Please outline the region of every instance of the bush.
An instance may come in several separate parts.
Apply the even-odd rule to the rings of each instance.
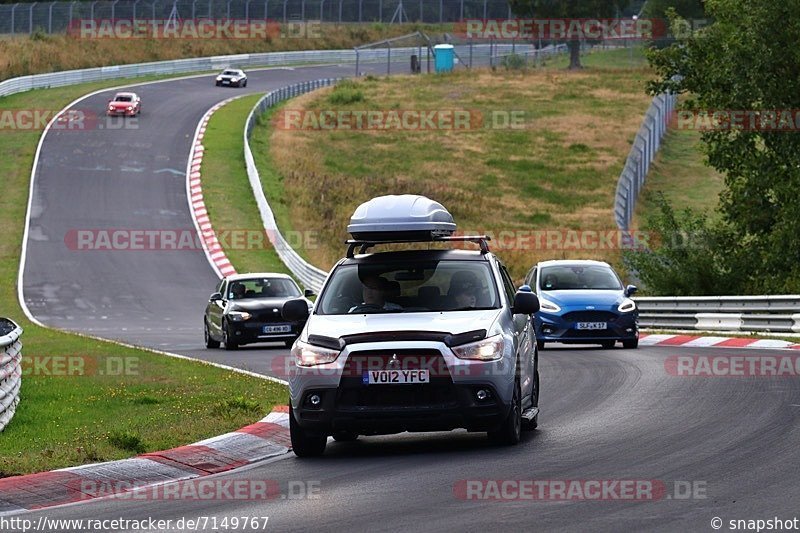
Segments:
[[[117,448],[135,453],[143,453],[147,450],[138,434],[125,430],[123,431],[113,431],[108,436],[108,442]]]
[[[521,70],[527,68],[527,62],[525,57],[521,55],[517,54],[511,54],[503,57],[501,61],[501,65],[507,70]]]
[[[363,92],[356,83],[350,80],[344,80],[336,85],[328,98],[329,103],[336,105],[346,105],[363,101],[365,99]]]

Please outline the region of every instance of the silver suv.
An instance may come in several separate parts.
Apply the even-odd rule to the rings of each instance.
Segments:
[[[453,219],[441,205],[423,197],[406,195],[375,198],[358,208],[349,228],[355,239],[349,242],[348,254],[333,267],[310,316],[305,300],[288,301],[283,307],[284,318],[291,321],[309,320],[291,351],[295,363],[290,380],[290,427],[293,450],[298,457],[322,455],[329,435],[338,441],[355,440],[360,435],[392,434],[407,431],[445,431],[458,428],[487,432],[492,441],[514,445],[521,439],[521,429],[537,427],[539,387],[538,356],[531,315],[539,310],[538,297],[525,285],[516,291],[504,264],[488,250],[487,237],[453,237]],[[428,249],[366,253],[374,245],[423,241]],[[476,243],[481,250],[431,249],[433,243],[455,241]]]

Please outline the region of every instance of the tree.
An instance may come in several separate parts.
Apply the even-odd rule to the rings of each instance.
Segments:
[[[509,4],[513,13],[520,18],[527,17],[569,19],[575,19],[584,18],[597,19],[618,17],[630,0],[509,0]],[[580,60],[580,40],[572,39],[567,42],[570,53],[570,69],[577,69],[582,68]]]
[[[727,249],[718,249],[732,268],[747,275],[737,289],[743,292],[800,292],[800,124],[800,76],[800,49],[797,44],[800,33],[800,0],[706,0],[706,12],[715,22],[699,32],[666,48],[649,52],[649,58],[660,78],[648,86],[651,95],[670,90],[684,95],[682,110],[727,110],[746,113],[746,128],[720,126],[702,133],[703,148],[710,165],[725,175],[725,185],[719,208],[722,220],[719,230],[729,234]],[[789,122],[774,121],[775,112]],[[791,110],[790,114],[781,115],[781,110]],[[750,128],[750,117],[755,121]]]

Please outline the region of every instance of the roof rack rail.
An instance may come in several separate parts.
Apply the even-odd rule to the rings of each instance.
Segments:
[[[376,245],[381,244],[415,243],[448,242],[472,242],[479,245],[481,253],[485,254],[489,252],[488,242],[491,238],[485,235],[476,235],[472,236],[448,236],[436,237],[429,239],[385,239],[363,240],[348,240],[344,243],[348,245],[347,258],[354,258],[355,247],[360,247],[359,252],[361,254],[365,253],[370,248]]]

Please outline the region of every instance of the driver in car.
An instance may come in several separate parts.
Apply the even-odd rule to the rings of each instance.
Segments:
[[[454,274],[451,279],[449,294],[453,299],[455,309],[462,309],[473,308],[477,306],[478,294],[480,288],[479,283],[475,275],[471,272],[466,271],[462,271]]]
[[[386,301],[386,296],[391,290],[391,283],[383,277],[375,275],[370,275],[361,280],[362,284],[362,291],[363,303],[350,308],[349,313],[365,311],[370,309],[392,311],[402,310],[401,305]]]

